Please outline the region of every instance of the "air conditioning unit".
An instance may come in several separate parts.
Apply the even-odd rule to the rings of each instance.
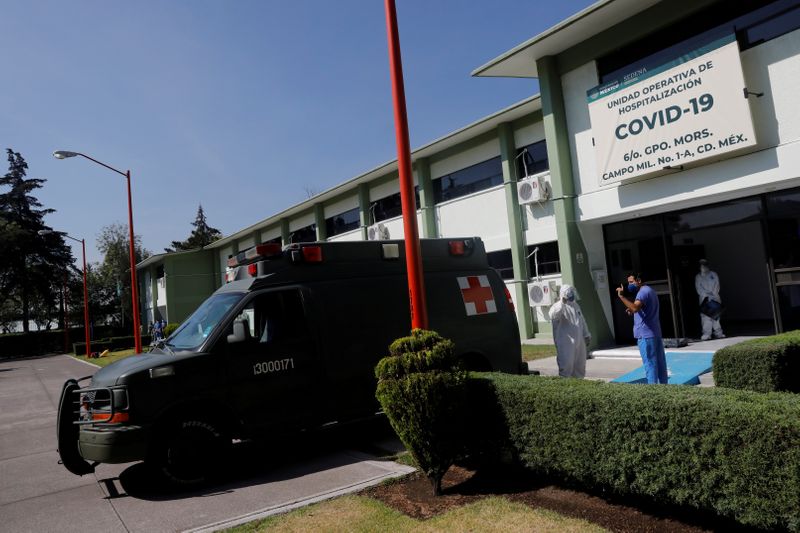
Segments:
[[[388,240],[390,237],[389,230],[383,223],[379,223],[368,227],[367,234],[368,232],[368,240]]]
[[[528,288],[529,302],[531,307],[542,307],[549,306],[555,303],[557,294],[553,283],[548,281],[533,281],[528,284]]]
[[[518,202],[522,205],[546,201],[549,196],[546,178],[550,173],[541,173],[535,175],[526,177],[517,183],[518,197]]]

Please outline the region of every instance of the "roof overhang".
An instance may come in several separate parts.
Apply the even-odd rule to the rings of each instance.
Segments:
[[[538,78],[537,60],[543,57],[554,56],[660,2],[662,0],[600,0],[558,24],[472,71],[472,76],[489,77],[509,77]]]
[[[446,135],[412,151],[412,161],[431,156],[495,129],[499,124],[517,120],[541,110],[540,95],[535,95]],[[317,204],[328,202],[351,190],[357,189],[360,184],[367,183],[398,170],[397,159],[379,165],[368,171],[270,217],[206,246],[205,249],[223,247],[236,240],[250,235],[254,232],[274,225],[282,219],[308,212]]]

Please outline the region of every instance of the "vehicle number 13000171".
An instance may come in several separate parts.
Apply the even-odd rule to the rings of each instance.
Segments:
[[[290,369],[294,369],[294,363],[293,358],[286,358],[272,361],[268,361],[256,363],[253,366],[253,373],[256,375],[267,373],[284,371]]]

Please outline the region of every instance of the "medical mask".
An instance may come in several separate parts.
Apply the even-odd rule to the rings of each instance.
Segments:
[[[573,302],[575,299],[575,295],[572,293],[570,293],[567,297],[568,301]]]
[[[638,293],[638,285],[634,283],[629,283],[627,287],[629,293],[633,293],[634,295],[637,291]]]
[[[709,267],[705,266],[701,266],[700,268],[700,272],[703,274],[705,274],[709,272]]]

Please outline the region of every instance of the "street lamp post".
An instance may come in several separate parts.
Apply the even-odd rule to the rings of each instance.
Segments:
[[[63,232],[55,232],[51,230],[41,230],[37,232],[40,235],[45,235],[53,233],[57,233],[74,241],[80,242],[82,246],[83,264],[83,280],[84,302],[84,312],[85,334],[86,354],[87,358],[91,357],[90,344],[90,332],[89,313],[88,308],[89,304],[88,297],[87,274],[85,244],[85,239],[77,239]],[[67,314],[66,303],[65,305],[65,330],[66,328],[66,318]],[[65,290],[65,302],[66,300],[66,288]]]
[[[135,255],[134,234],[132,210],[132,202],[130,178],[130,170],[123,172],[82,153],[67,151],[53,151],[54,158],[63,159],[78,156],[83,157],[125,177],[127,181],[129,225],[131,285],[132,295],[133,324],[135,347],[136,353],[142,353],[138,295],[138,288],[135,264]]]

